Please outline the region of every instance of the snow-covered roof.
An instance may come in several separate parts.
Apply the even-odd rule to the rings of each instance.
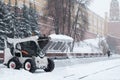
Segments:
[[[23,42],[30,41],[36,41],[38,38],[38,36],[30,36],[32,37],[23,38],[25,39],[19,38],[19,39],[7,38],[7,41],[10,43],[14,43],[14,44]]]
[[[48,36],[50,37],[52,41],[56,41],[67,42],[72,42],[73,40],[73,38],[66,35],[57,34],[59,35],[55,34],[52,34]]]

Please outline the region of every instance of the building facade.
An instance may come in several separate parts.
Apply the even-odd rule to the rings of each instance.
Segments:
[[[120,15],[119,11],[120,11],[119,7],[119,3],[118,0],[111,0],[110,9],[110,11],[108,12],[110,12],[108,24],[108,35],[107,39],[111,49],[115,52],[118,53],[120,50]]]
[[[48,12],[46,11],[47,9],[47,0],[22,0],[17,0],[18,5],[20,7],[22,7],[24,3],[24,1],[26,2],[25,3],[29,8],[29,3],[32,3],[34,7],[34,3],[36,5],[37,11],[38,11],[40,16],[39,15],[39,19],[38,23],[40,28],[40,30],[42,33],[43,34],[50,35],[48,34],[55,33],[54,29],[53,18],[49,17],[43,17],[43,15],[44,15]],[[90,10],[88,9],[84,9],[82,10],[83,14],[83,15],[87,15],[88,19],[88,25],[85,26],[88,26],[88,29],[85,34],[85,39],[91,38],[95,38],[97,35],[104,36],[107,34],[107,17],[105,17],[105,19],[96,14]],[[15,5],[15,2],[16,0],[3,0],[6,4],[10,2],[8,1],[11,1],[11,4],[14,5]],[[113,0],[114,3],[118,2],[115,0],[115,1]],[[81,20],[79,17],[79,21],[77,21],[81,23],[80,19]],[[113,13],[111,13],[111,16],[113,16]],[[111,10],[115,10],[113,9],[111,8]],[[116,5],[119,6],[119,4]],[[113,4],[112,2],[111,5]],[[117,12],[116,14],[118,14]]]
[[[89,9],[88,8],[80,7],[80,11],[78,17],[78,22],[77,23],[82,25],[83,27],[87,27],[87,30],[85,31],[84,38],[82,39],[87,39],[96,38],[98,35],[102,37],[106,36],[108,32],[108,18],[106,13],[105,18],[103,18],[98,15]],[[76,14],[78,9],[78,5],[75,5],[75,9],[76,8],[74,12],[75,14],[73,15],[78,15]],[[80,34],[79,29],[82,27],[77,26],[76,32],[77,30],[76,34],[77,33],[79,32]],[[81,18],[84,17],[83,22]],[[84,19],[86,22],[87,23],[84,23]],[[75,18],[74,16],[73,18]]]
[[[106,36],[107,34],[107,16],[105,16],[105,19],[101,17],[92,11],[90,10],[86,11],[88,12],[88,24],[89,22],[88,28],[88,32],[92,34],[94,34],[94,37],[96,35],[97,36],[98,35],[102,37]]]
[[[36,8],[40,15],[46,14],[44,13],[46,12],[45,9],[46,11],[47,0],[5,0],[1,0],[4,1],[7,5],[9,2],[10,1],[13,6],[14,6],[16,1],[17,1],[17,3],[20,9],[21,6],[22,8],[25,1],[25,6],[26,4],[29,8],[29,2],[30,4],[31,2],[33,7],[35,3],[36,7]]]
[[[119,10],[120,12],[119,7],[119,2],[116,0],[112,0],[110,6],[110,11],[108,12],[110,12],[108,25],[109,29],[108,27],[108,34],[113,36],[120,37],[119,33],[120,19],[119,20],[120,15]]]

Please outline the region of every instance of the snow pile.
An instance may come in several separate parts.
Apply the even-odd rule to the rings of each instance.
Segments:
[[[101,53],[102,51],[100,49],[99,45],[100,39],[98,38],[94,38],[96,39],[89,39],[82,41],[78,43],[75,43],[75,45],[73,51],[75,53]]]
[[[20,79],[25,80],[33,80],[31,77],[33,76],[32,73],[29,72],[24,70],[16,70],[4,68],[0,68],[0,80],[22,80]]]

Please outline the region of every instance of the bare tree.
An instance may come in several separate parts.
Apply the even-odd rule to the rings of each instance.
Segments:
[[[92,0],[77,0],[76,3],[77,5],[75,9],[76,9],[73,22],[71,31],[71,35],[74,39],[71,51],[72,51],[74,47],[74,43],[77,41],[81,41],[84,37],[84,35],[88,27],[88,19],[87,6],[90,2]]]
[[[77,0],[76,3],[77,5],[75,9],[76,9],[76,11],[74,17],[74,18],[73,22],[72,27],[71,31],[72,29],[71,33],[72,31],[71,36],[77,41],[79,41],[83,39],[85,31],[87,30],[88,26],[88,19],[87,6],[91,1],[92,0]]]
[[[72,13],[71,14],[74,5],[73,4],[74,1],[72,0],[48,0],[48,4],[49,16],[52,16],[54,19],[55,32],[58,34],[60,33],[63,34],[70,35],[71,23],[71,19],[72,15],[71,17]]]
[[[57,34],[61,33],[59,34],[64,34],[74,37],[74,39],[77,39],[77,41],[81,39],[82,38],[85,31],[87,29],[86,26],[88,26],[87,17],[87,12],[85,12],[85,9],[87,9],[86,7],[90,2],[92,0],[48,0],[48,10],[49,16],[53,17],[54,21],[55,31]],[[78,5],[77,7],[75,6]]]

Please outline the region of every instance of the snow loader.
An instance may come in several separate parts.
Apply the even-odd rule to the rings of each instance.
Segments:
[[[8,38],[4,40],[5,45],[4,52],[4,63],[8,68],[17,69],[23,68],[28,71],[33,73],[37,70],[35,69],[42,69],[46,72],[50,72],[53,71],[53,70],[55,66],[54,61],[51,59],[47,57],[46,56],[46,52],[42,50],[47,44],[48,43],[50,38],[49,37],[45,37],[31,36],[32,37],[28,37],[23,39],[16,39]]]

